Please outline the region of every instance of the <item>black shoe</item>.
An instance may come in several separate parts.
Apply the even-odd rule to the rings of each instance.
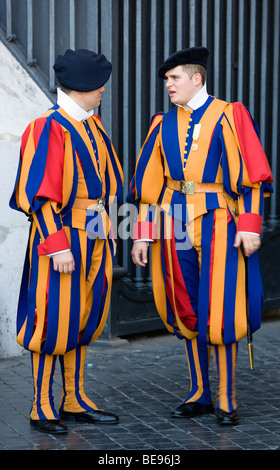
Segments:
[[[59,419],[45,420],[34,420],[30,419],[30,421],[31,425],[35,427],[38,431],[51,434],[63,434],[68,432],[68,430],[64,423]]]
[[[76,412],[60,411],[60,416],[64,419],[74,419],[77,421],[81,421],[89,423],[96,423],[113,424],[118,422],[119,421],[119,417],[113,414],[106,412],[102,410],[90,410],[92,411]]]
[[[218,409],[217,408],[216,413],[217,419],[219,424],[222,425],[238,425],[239,423],[239,419],[238,415],[237,410],[235,410],[232,412],[231,413],[223,411],[224,410]]]
[[[214,413],[214,409],[213,405],[209,404],[210,405],[204,405],[197,402],[190,402],[188,403],[184,403],[178,406],[175,410],[171,412],[171,416],[177,418],[192,418],[199,415],[210,414]]]

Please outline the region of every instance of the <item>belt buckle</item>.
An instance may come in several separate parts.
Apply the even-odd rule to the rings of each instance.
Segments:
[[[182,194],[193,195],[194,193],[194,181],[181,181],[180,190],[180,191]]]
[[[99,199],[97,202],[96,210],[97,212],[101,212],[104,211],[105,207],[105,201],[103,199]]]

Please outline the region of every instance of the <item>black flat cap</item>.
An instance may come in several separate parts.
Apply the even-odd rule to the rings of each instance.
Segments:
[[[164,78],[167,71],[172,69],[180,65],[191,64],[197,64],[201,65],[207,69],[207,63],[209,52],[207,48],[203,47],[193,47],[189,48],[175,52],[160,66],[158,74],[159,78]]]
[[[57,79],[61,85],[69,89],[84,92],[91,91],[100,88],[109,80],[112,69],[112,65],[103,54],[98,55],[95,52],[84,49],[80,49],[75,51],[68,49],[63,56],[59,54],[53,67],[55,71]]]

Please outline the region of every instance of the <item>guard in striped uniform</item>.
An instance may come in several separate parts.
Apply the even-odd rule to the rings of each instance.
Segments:
[[[118,422],[118,417],[99,409],[85,394],[83,381],[86,347],[99,337],[105,324],[109,308],[112,279],[112,270],[115,242],[110,217],[110,205],[121,201],[123,178],[121,166],[112,144],[99,119],[93,112],[100,104],[104,86],[111,74],[111,63],[103,56],[87,50],[68,51],[58,57],[54,66],[59,83],[57,103],[42,116],[29,124],[22,138],[19,167],[14,191],[10,203],[11,208],[24,212],[30,219],[30,232],[19,299],[17,322],[17,342],[31,352],[34,383],[34,400],[31,411],[31,422],[39,431],[55,433],[66,432],[67,428],[63,421],[70,418],[90,422]],[[54,403],[52,389],[57,358],[61,366],[63,390],[58,413]]]
[[[203,47],[182,50],[169,57],[160,67],[159,77],[165,79],[171,102],[175,105],[168,113],[154,116],[146,139],[140,152],[127,200],[136,204],[138,219],[134,226],[132,257],[135,263],[145,267],[147,260],[147,241],[152,241],[152,275],[154,296],[157,309],[168,330],[185,341],[190,374],[190,391],[184,401],[171,414],[175,417],[189,417],[214,412],[208,374],[210,349],[213,349],[218,375],[218,389],[215,403],[219,424],[237,424],[238,418],[235,391],[235,372],[238,341],[246,335],[248,322],[253,332],[260,328],[262,300],[262,285],[257,250],[260,246],[260,238],[262,222],[263,198],[271,192],[272,175],[265,155],[259,140],[256,126],[247,108],[240,103],[227,103],[207,94],[205,79],[209,52]],[[244,254],[248,260],[246,276]]]

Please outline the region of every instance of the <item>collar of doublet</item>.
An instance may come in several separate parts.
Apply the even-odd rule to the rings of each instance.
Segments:
[[[78,105],[78,104],[59,88],[57,90],[57,104],[72,118],[78,121],[83,121],[87,119],[93,115],[93,109],[89,112],[86,111]]]

